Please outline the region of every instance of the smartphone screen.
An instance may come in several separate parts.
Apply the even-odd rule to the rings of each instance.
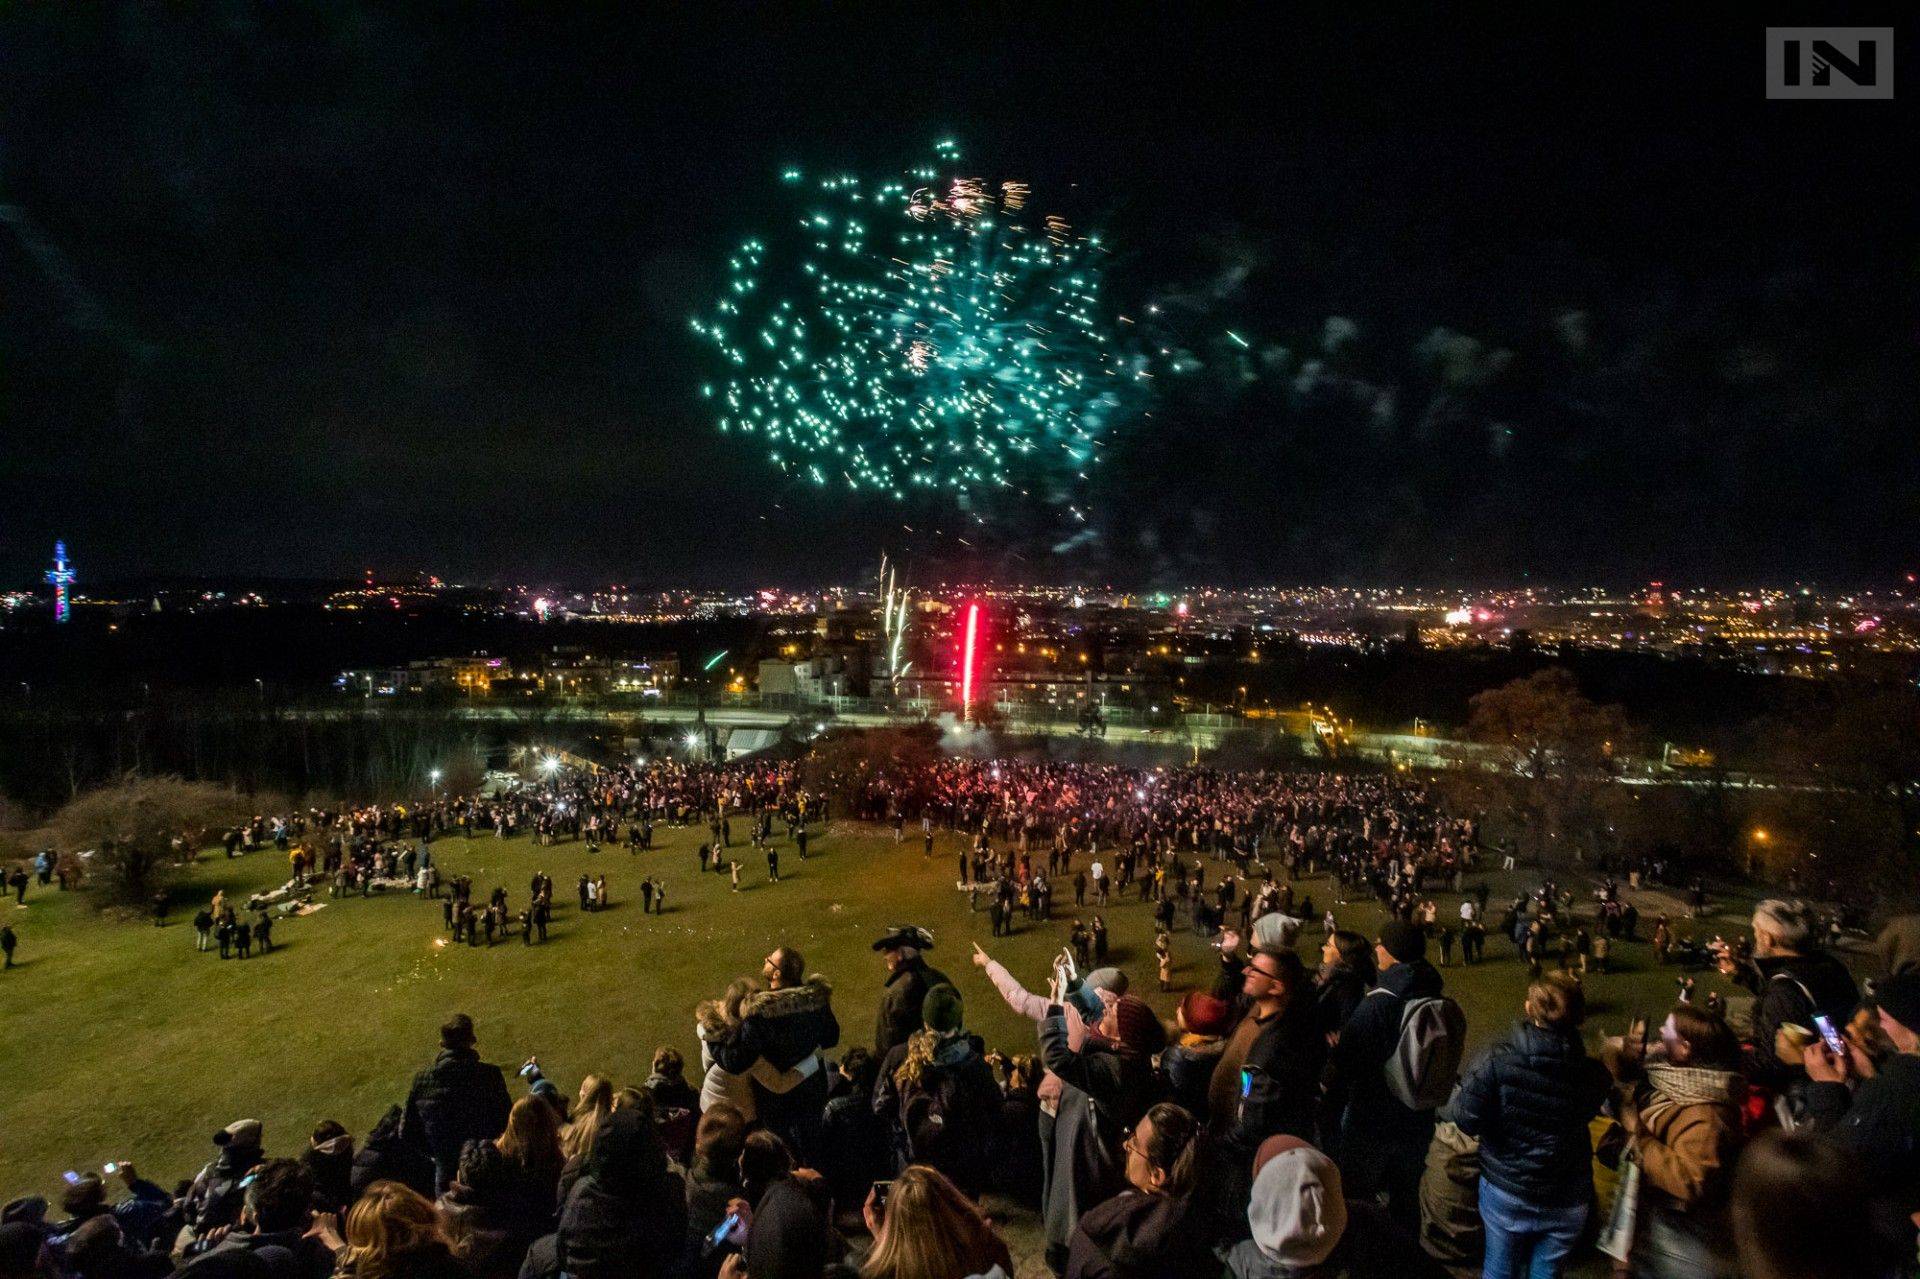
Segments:
[[[1240,1072],[1241,1097],[1244,1101],[1250,1096],[1253,1079],[1253,1070],[1244,1067]]]
[[[712,1245],[718,1246],[726,1242],[729,1235],[741,1223],[738,1214],[730,1214],[712,1231],[711,1240]]]
[[[885,1208],[893,1182],[889,1180],[877,1180],[872,1183],[872,1192],[875,1209],[880,1210]]]
[[[1829,1050],[1837,1056],[1844,1059],[1847,1055],[1845,1042],[1835,1028],[1830,1018],[1823,1014],[1816,1014],[1813,1020],[1817,1029]]]

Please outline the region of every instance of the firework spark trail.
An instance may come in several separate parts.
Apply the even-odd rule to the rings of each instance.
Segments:
[[[937,144],[933,164],[876,184],[845,175],[809,181],[796,169],[782,176],[804,196],[790,235],[749,239],[730,260],[727,291],[692,327],[730,367],[730,380],[703,389],[716,403],[720,430],[755,437],[781,470],[820,486],[835,482],[903,497],[911,490],[949,491],[959,497],[1042,482],[1052,492],[1088,477],[1109,431],[1141,397],[1142,373],[1129,367],[1105,324],[1099,238],[1076,232],[1056,213],[1035,221],[1022,214],[1032,196],[1027,185],[953,173],[957,146]]]

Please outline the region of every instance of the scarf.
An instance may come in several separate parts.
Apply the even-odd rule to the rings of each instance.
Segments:
[[[1742,1090],[1742,1078],[1734,1071],[1666,1065],[1650,1065],[1646,1072],[1652,1091],[1651,1099],[1642,1109],[1643,1119],[1654,1120],[1671,1108],[1701,1104],[1738,1106]]]

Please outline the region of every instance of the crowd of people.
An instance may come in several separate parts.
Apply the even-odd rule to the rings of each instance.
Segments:
[[[1016,973],[979,944],[955,967],[927,928],[902,923],[872,943],[885,980],[868,1034],[843,1032],[830,981],[784,945],[695,1010],[697,1056],[663,1045],[638,1083],[589,1074],[569,1096],[530,1056],[513,1075],[483,1059],[472,1020],[451,1016],[431,1061],[360,1142],[332,1119],[270,1153],[257,1120],[227,1125],[207,1166],[169,1191],[123,1164],[69,1176],[58,1206],[29,1195],[0,1208],[0,1278],[248,1275],[700,1279],[1012,1279],[1013,1255],[992,1205],[1023,1205],[1036,1215],[1045,1268],[1070,1279],[1318,1279],[1447,1275],[1549,1279],[1596,1252],[1616,1274],[1688,1279],[1911,1275],[1920,1210],[1920,944],[1886,951],[1865,995],[1806,906],[1765,900],[1738,942],[1713,942],[1700,956],[1754,996],[1743,1026],[1685,984],[1673,1006],[1595,1042],[1583,1030],[1591,982],[1639,924],[1618,884],[1603,881],[1593,928],[1575,920],[1572,893],[1550,879],[1490,920],[1486,895],[1465,894],[1456,926],[1421,895],[1435,879],[1457,890],[1475,865],[1477,831],[1400,778],[958,761],[872,772],[840,790],[854,816],[890,825],[899,844],[917,822],[924,857],[937,827],[962,833],[958,886],[998,911],[1046,919],[1056,880],[1088,921],[1044,972]],[[776,820],[796,844],[829,807],[788,764],[624,769],[566,778],[522,795],[297,819],[235,835],[313,859],[297,876],[410,868],[416,889],[436,838],[514,833],[646,847],[655,821],[706,828],[701,867],[728,866],[737,821],[753,847],[770,850]],[[1169,988],[1168,930],[1183,922],[1214,940],[1213,967],[1164,1022],[1135,989],[1148,975],[1105,962],[1103,910],[1132,890],[1154,911],[1158,986]],[[1473,963],[1489,930],[1515,943],[1514,1025],[1469,1056],[1467,1018],[1446,987],[1454,937]],[[1383,923],[1363,935],[1296,897],[1295,877],[1318,873],[1381,903]],[[968,1004],[997,999],[1034,1026],[1030,1043],[989,1045],[969,1028]],[[473,941],[473,889],[455,879],[443,911]],[[552,883],[537,873],[528,900],[551,900]]]
[[[1372,938],[1337,932],[1309,967],[1293,917],[1261,915],[1248,939],[1226,933],[1213,986],[1188,992],[1166,1027],[1113,966],[1075,977],[1063,959],[1034,991],[976,944],[977,976],[957,982],[930,964],[935,939],[921,926],[896,926],[873,944],[887,975],[869,1043],[845,1044],[828,983],[785,946],[699,1011],[700,1073],[663,1046],[638,1084],[590,1074],[570,1098],[529,1058],[521,1094],[481,1055],[471,1019],[450,1017],[431,1061],[361,1143],[331,1119],[273,1158],[260,1122],[243,1118],[220,1130],[207,1166],[169,1191],[124,1165],[68,1176],[59,1205],[26,1196],[0,1208],[0,1275],[498,1277],[862,1275],[866,1279],[951,1279],[1012,1274],[1011,1250],[982,1203],[993,1195],[1038,1209],[1048,1267],[1065,1276],[1553,1276],[1594,1236],[1626,1273],[1663,1276],[1897,1275],[1911,1267],[1920,1194],[1920,967],[1882,976],[1862,1004],[1843,965],[1805,946],[1804,917],[1787,902],[1766,902],[1755,912],[1753,958],[1735,973],[1758,991],[1751,1032],[1740,1036],[1719,1014],[1685,1003],[1590,1052],[1580,1032],[1586,998],[1577,976],[1555,971],[1528,982],[1515,1027],[1475,1060],[1462,1062],[1464,1025],[1417,925],[1389,918]],[[968,1030],[966,994],[1000,999],[1036,1024],[1031,1051],[1004,1057]]]

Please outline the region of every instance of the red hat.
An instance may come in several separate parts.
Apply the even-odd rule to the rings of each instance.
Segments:
[[[1224,1036],[1232,1029],[1232,1009],[1228,1002],[1201,990],[1194,990],[1184,997],[1179,1006],[1179,1015],[1187,1031],[1194,1034],[1206,1036]]]
[[[1136,997],[1127,995],[1115,1002],[1110,1010],[1115,1022],[1116,1036],[1121,1047],[1127,1051],[1146,1057],[1159,1050],[1165,1041],[1165,1030],[1149,1005]]]

